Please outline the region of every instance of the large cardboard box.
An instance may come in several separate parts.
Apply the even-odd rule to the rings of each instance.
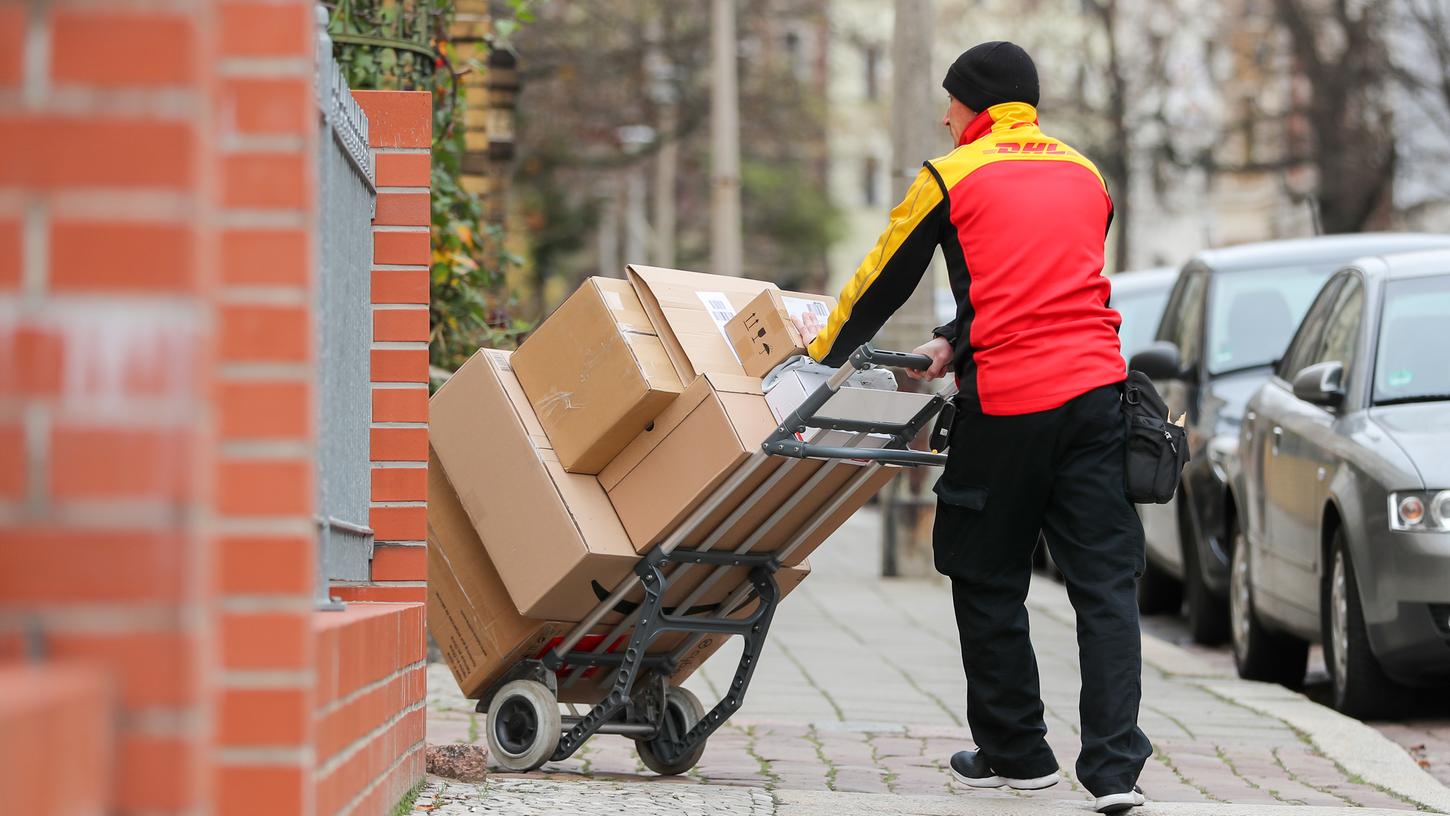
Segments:
[[[512,368],[565,471],[592,474],[597,473],[668,405],[684,386],[631,285],[623,280],[595,277],[588,280],[531,334],[512,357]]]
[[[434,451],[430,451],[429,474],[428,541],[429,581],[427,603],[427,625],[465,696],[476,700],[501,680],[520,660],[539,656],[562,640],[575,624],[528,618],[518,613]],[[718,649],[726,638],[708,635],[682,655],[671,681],[678,686]],[[583,681],[560,687],[560,701],[592,704],[602,698],[603,688],[591,679],[599,670],[591,670]],[[779,570],[775,576],[783,598],[809,574],[809,566],[805,564]],[[687,635],[671,633],[657,640],[650,653],[671,652],[685,644]],[[587,637],[578,648],[593,649],[613,628],[606,624]],[[734,614],[734,618],[749,614],[757,605],[754,601]],[[613,652],[624,645],[617,637],[608,649]]]
[[[700,374],[709,373],[744,375],[745,371],[724,330],[725,324],[762,291],[778,289],[773,283],[740,278],[636,265],[627,267],[627,276],[683,382],[687,384]]]
[[[754,377],[764,377],[780,364],[793,356],[806,354],[805,342],[792,319],[804,319],[807,314],[812,315],[823,327],[836,301],[829,296],[773,290],[766,290],[754,297],[726,323],[725,330],[734,351],[741,361],[745,373]]]
[[[596,476],[565,472],[511,370],[509,352],[483,349],[451,377],[430,401],[430,442],[465,511],[518,610],[524,616],[556,621],[580,621],[631,572],[648,543],[633,544]],[[707,605],[719,603],[746,575],[742,569],[717,585],[698,602]],[[695,569],[688,580],[676,584],[664,600],[668,606],[692,591],[706,573]],[[604,620],[617,622],[643,595],[642,589]]]
[[[753,455],[776,426],[756,378],[709,373],[696,379],[665,412],[598,476],[633,543],[642,550],[661,541]],[[698,543],[779,467],[794,466],[792,473],[779,481],[724,533],[715,549],[734,549],[756,535],[751,551],[768,551],[782,547],[813,513],[838,496],[861,470],[860,463],[788,460],[777,456],[733,492],[686,543]],[[796,564],[897,473],[898,468],[880,468],[848,497],[846,503],[783,563]],[[772,526],[769,534],[755,535],[767,518],[788,502],[795,503],[780,523]],[[829,466],[830,472],[813,482],[818,471]]]
[[[464,694],[474,698],[520,660],[537,655],[550,641],[567,633],[569,624],[527,618],[518,612],[447,478],[435,453],[430,451],[428,478],[429,501],[427,511],[428,561],[427,626]]]
[[[581,620],[597,602],[590,583],[612,588],[630,571],[639,558],[595,476],[565,472],[511,370],[507,351],[479,351],[438,390],[430,401],[430,441],[467,514],[504,581],[518,611],[525,616],[558,621]]]

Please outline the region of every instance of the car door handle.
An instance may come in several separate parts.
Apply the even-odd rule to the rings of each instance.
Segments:
[[[1282,441],[1283,431],[1280,426],[1275,426],[1272,430],[1272,453],[1277,455]]]

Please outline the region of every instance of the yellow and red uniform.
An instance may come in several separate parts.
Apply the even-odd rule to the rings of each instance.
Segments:
[[[918,284],[937,246],[941,246],[958,306],[956,319],[935,331],[953,343],[954,367],[963,400],[979,403],[984,414],[1013,415],[1050,410],[1087,391],[1126,379],[1117,331],[1121,318],[1108,304],[1110,284],[1101,274],[1106,230],[1112,216],[1112,203],[1097,167],[1069,145],[1041,133],[1034,106],[1015,101],[992,106],[977,116],[963,133],[960,146],[947,155],[927,162],[900,204],[891,213],[890,224],[844,289],[824,329],[808,347],[812,358],[837,365],[859,344],[869,341]]]

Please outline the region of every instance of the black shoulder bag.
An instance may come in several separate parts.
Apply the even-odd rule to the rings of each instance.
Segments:
[[[1173,498],[1183,469],[1189,459],[1186,429],[1171,422],[1168,416],[1168,408],[1148,377],[1139,371],[1130,371],[1123,388],[1122,398],[1126,427],[1125,491],[1129,500],[1135,503],[1166,503]]]

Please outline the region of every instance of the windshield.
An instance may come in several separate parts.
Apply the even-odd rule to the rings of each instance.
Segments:
[[[1114,294],[1110,305],[1122,315],[1122,324],[1119,332],[1122,354],[1126,359],[1144,348],[1153,341],[1170,291],[1167,286],[1160,290],[1148,290],[1126,294]]]
[[[1284,354],[1297,326],[1324,282],[1339,264],[1243,270],[1216,274],[1212,278],[1208,347],[1211,351],[1208,361],[1208,372],[1215,374],[1272,364]]]
[[[1386,286],[1375,365],[1373,403],[1450,400],[1450,358],[1445,354],[1450,345],[1450,275],[1389,281]]]

